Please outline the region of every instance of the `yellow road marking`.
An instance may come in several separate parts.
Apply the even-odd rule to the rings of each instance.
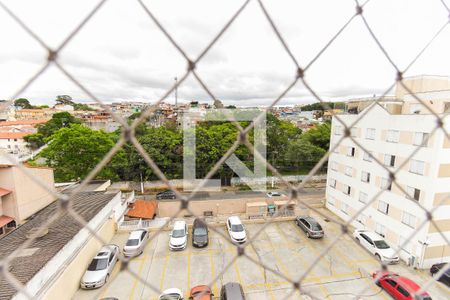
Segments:
[[[165,275],[167,268],[168,262],[170,257],[169,253],[170,255],[170,250],[168,250],[166,255],[165,260],[163,267],[163,270],[161,274],[160,286],[160,290],[163,290],[163,285],[165,277]]]
[[[143,267],[147,258],[147,254],[145,251],[144,254],[145,252],[143,260],[140,265],[137,276],[140,277],[141,273],[142,273]],[[129,299],[133,299],[133,296],[139,279],[135,278],[133,284],[133,286],[131,292],[129,296]]]
[[[190,267],[191,261],[191,249],[190,246],[188,250],[187,261],[187,285],[186,294],[187,292],[186,298],[190,297],[189,296],[190,290],[190,282],[191,272]]]
[[[276,229],[280,234],[280,235],[285,241],[288,245],[290,245],[294,244],[293,242],[289,241],[285,234],[281,228],[279,228],[279,223],[275,224]],[[327,297],[329,293],[328,289],[322,284],[320,284],[318,285],[324,297]],[[308,265],[306,264],[302,255],[295,251],[293,251],[300,260],[300,261],[305,268],[308,268]],[[314,269],[311,269],[310,273],[314,275],[313,277],[317,278],[315,281],[320,283],[320,280],[314,271]],[[311,279],[309,280],[313,280],[315,279]],[[319,260],[322,261],[322,260],[323,259]]]
[[[210,251],[208,251],[210,256],[211,270],[212,277],[214,280],[215,276],[215,272],[214,263],[212,252],[212,249],[207,249]],[[213,290],[213,294],[218,296],[218,291],[216,281],[214,281]]]

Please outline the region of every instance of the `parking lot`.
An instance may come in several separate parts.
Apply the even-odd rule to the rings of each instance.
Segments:
[[[190,240],[186,250],[178,252],[168,251],[169,232],[165,231],[154,238],[147,246],[143,254],[130,262],[129,267],[147,282],[161,290],[173,287],[181,288],[187,300],[190,288],[200,284],[209,284],[217,275],[223,271],[237,253],[235,247],[225,238],[211,230],[209,245],[202,249],[193,248]],[[320,299],[350,299],[363,292],[360,299],[390,299],[389,295],[382,291],[371,281],[369,274],[379,267],[378,261],[357,246],[347,235],[339,241],[314,267],[303,282],[301,291],[291,295],[290,299],[310,299],[307,294]],[[264,229],[252,246],[246,248],[246,253],[254,259],[283,274],[289,278],[298,279],[305,271],[311,263],[331,242],[340,231],[339,226],[330,222],[326,222],[320,217],[316,217],[325,229],[325,238],[318,240],[307,239],[302,231],[295,225],[294,221],[274,222]],[[221,285],[232,281],[242,284],[247,299],[282,299],[292,291],[292,286],[288,281],[244,257],[239,257],[211,287],[215,295],[219,295]],[[126,271],[119,272],[119,263],[115,269],[108,285],[98,290],[79,290],[73,299],[96,299],[109,296],[121,299],[157,299],[158,293],[146,286]],[[426,270],[417,271],[400,263],[389,268],[412,279],[420,284],[424,284],[430,277]],[[436,283],[427,290],[435,299],[448,299],[450,290],[440,283]],[[118,233],[111,242],[122,247],[127,239],[128,233]],[[247,234],[251,237],[261,228],[262,224],[246,224]],[[227,235],[225,226],[216,228]]]

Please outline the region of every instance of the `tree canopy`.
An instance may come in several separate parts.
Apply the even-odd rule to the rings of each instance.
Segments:
[[[31,134],[24,137],[25,141],[29,143],[31,148],[35,149],[40,147],[45,144],[45,140],[51,136],[55,133],[61,128],[68,127],[72,124],[79,124],[82,122],[67,112],[61,112],[59,113],[55,113],[52,117],[48,122],[44,124],[38,125],[37,132],[36,134]]]
[[[15,107],[19,107],[23,109],[30,109],[34,107],[30,104],[30,103],[28,99],[24,98],[19,98],[14,101],[14,105]]]
[[[55,179],[59,181],[74,180],[85,177],[111,148],[120,137],[120,130],[110,134],[90,129],[82,125],[75,119],[70,119],[68,113],[55,114],[51,122],[39,128],[38,134],[28,136],[29,142],[43,141],[48,143],[48,147],[41,152],[40,156],[44,158],[47,164],[55,169]],[[290,122],[279,119],[269,113],[267,117],[266,137],[267,145],[267,160],[281,171],[298,172],[304,173],[311,169],[327,151],[329,146],[330,124],[324,123],[304,133]],[[168,179],[183,178],[183,132],[179,127],[168,124],[158,127],[148,127],[142,124],[136,132],[136,138],[146,152],[158,166]],[[217,121],[199,122],[194,128],[196,135],[196,178],[203,178],[236,141],[238,134],[237,128],[231,122]],[[158,177],[131,143],[127,143],[114,157],[97,177],[125,180],[139,180],[141,176],[145,180],[157,180]],[[254,160],[253,155],[245,145],[239,145],[234,154],[252,171]],[[221,179],[227,185],[235,174],[228,166],[223,164],[213,178]],[[251,130],[248,137],[249,142],[253,143],[255,131]],[[250,122],[240,122],[241,126],[246,127]]]
[[[331,109],[344,109],[345,107],[345,102],[326,102],[324,103],[318,102],[310,104],[301,107],[301,110],[304,111],[308,111],[321,110],[321,111],[325,110],[329,107]]]
[[[46,148],[41,151],[40,156],[46,159],[46,164],[54,169],[55,181],[68,181],[81,179],[87,176],[92,169],[96,166],[114,145],[114,138],[109,134],[102,131],[93,130],[80,124],[70,124],[70,127],[61,128],[46,140],[52,139]],[[118,178],[114,171],[114,164],[120,165],[123,158],[123,153],[119,153],[108,166],[103,169],[97,177],[114,179]]]

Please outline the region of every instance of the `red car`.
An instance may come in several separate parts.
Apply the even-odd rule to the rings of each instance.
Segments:
[[[200,285],[193,287],[190,292],[190,296],[189,299],[192,300],[212,300],[214,295],[209,287],[205,285]]]
[[[411,280],[405,277],[400,276],[397,274],[392,272],[378,271],[372,274],[373,278],[376,278],[376,284],[390,294],[394,299],[401,300],[414,300],[418,299],[423,300],[430,300],[432,299],[428,293],[424,291],[420,293],[420,296],[415,294],[420,290],[420,286]]]

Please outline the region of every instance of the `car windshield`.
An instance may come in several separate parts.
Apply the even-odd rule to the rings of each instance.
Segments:
[[[207,232],[206,228],[202,228],[204,227],[200,228],[196,228],[194,231],[194,235],[199,236],[204,236],[208,233]]]
[[[126,243],[126,246],[135,246],[139,244],[139,239],[128,239]]]
[[[311,226],[312,230],[317,231],[321,231],[322,229],[321,225],[317,223],[311,223]]]
[[[177,230],[173,230],[172,235],[172,237],[177,238],[183,237],[185,236],[185,232],[184,229],[179,229]]]
[[[163,295],[158,299],[161,300],[179,300],[180,298],[178,294],[173,293],[171,294],[167,294]]]
[[[88,270],[91,271],[102,270],[106,269],[107,265],[108,258],[103,258],[101,259],[93,259],[88,267]]]
[[[235,224],[231,226],[231,230],[234,232],[240,232],[244,231],[244,229],[242,225],[243,224]]]
[[[277,192],[272,192],[272,194],[271,192],[272,196],[281,196],[281,194]]]
[[[381,249],[387,249],[391,247],[383,240],[376,240],[378,241],[374,241],[375,245],[376,248]]]

